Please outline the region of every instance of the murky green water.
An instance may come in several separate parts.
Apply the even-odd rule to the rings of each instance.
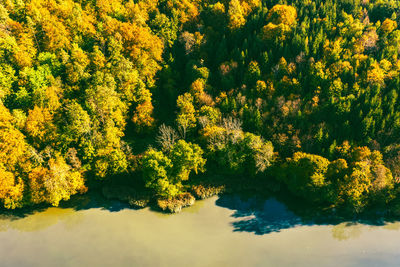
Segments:
[[[181,214],[167,215],[154,212],[147,209],[141,210],[102,208],[51,208],[18,218],[7,216],[0,217],[0,266],[400,266],[400,223],[391,223],[380,226],[346,223],[332,225],[304,224],[281,204],[274,200],[258,202],[246,201],[234,197],[222,199],[214,198],[198,202],[192,207],[185,209]]]

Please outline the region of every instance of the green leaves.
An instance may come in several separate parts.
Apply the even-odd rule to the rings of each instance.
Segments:
[[[241,131],[241,122],[231,118],[229,119],[224,119],[222,126],[209,125],[204,128],[201,133],[203,138],[207,143],[208,155],[211,160],[217,165],[217,171],[227,174],[246,174],[255,175],[263,172],[270,167],[274,159],[273,146],[271,142],[266,142],[261,137],[251,133]]]
[[[192,170],[197,174],[206,170],[204,169],[206,161],[203,157],[203,150],[196,144],[188,143],[183,140],[178,140],[172,148],[169,154],[170,159],[173,163],[173,173],[176,178],[175,179],[180,182],[181,181],[188,180],[190,173]]]
[[[203,157],[203,151],[197,144],[188,143],[183,140],[178,140],[172,147],[170,151],[165,154],[161,151],[157,151],[151,148],[146,152],[140,160],[143,178],[147,187],[152,189],[159,195],[163,197],[170,198],[175,196],[181,192],[181,182],[189,179],[189,176],[192,170],[197,174],[205,171],[205,165],[206,161]]]

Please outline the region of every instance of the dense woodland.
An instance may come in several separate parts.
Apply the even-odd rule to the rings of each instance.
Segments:
[[[202,0],[0,0],[0,203],[4,208],[13,209],[40,203],[48,203],[55,206],[74,195],[111,181],[132,181],[138,191],[146,191],[155,199],[179,199],[190,193],[189,184],[211,174],[214,179],[233,177],[242,184],[258,182],[263,185],[274,184],[303,199],[327,207],[346,207],[358,213],[372,206],[395,203],[400,197],[400,29],[400,2],[396,0]]]

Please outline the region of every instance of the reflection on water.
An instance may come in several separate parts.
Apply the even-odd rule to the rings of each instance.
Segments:
[[[133,210],[121,203],[82,199],[70,202],[63,208],[49,208],[39,211],[17,215],[0,215],[0,266],[173,266],[397,266],[400,262],[400,223],[396,222],[379,225],[354,222],[337,222],[331,218],[324,220],[316,217],[313,221],[310,216],[299,216],[299,211],[294,211],[274,198],[267,199],[247,198],[236,196],[225,196],[198,202],[193,206],[186,209],[180,214],[170,215],[154,212],[149,209]]]
[[[344,222],[333,227],[332,230],[332,235],[335,239],[340,240],[346,240],[360,237],[363,229],[367,227],[364,225],[359,224],[355,223]]]
[[[383,226],[384,229],[389,230],[393,230],[397,231],[400,230],[400,222],[393,222],[395,223],[391,222],[393,223],[388,223]]]
[[[332,235],[334,239],[341,240],[356,239],[361,237],[364,232],[376,230],[380,228],[387,230],[395,231],[399,231],[400,229],[400,222],[388,223],[382,226],[371,225],[367,225],[358,223],[350,222],[344,222],[339,224],[332,227]]]

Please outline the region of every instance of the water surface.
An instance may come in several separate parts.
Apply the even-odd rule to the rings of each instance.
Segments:
[[[305,223],[279,202],[273,199],[266,200],[242,199],[238,197],[224,197],[220,199],[215,197],[204,201],[199,201],[193,206],[176,215],[166,215],[146,209],[134,210],[123,207],[67,208],[49,208],[19,217],[7,215],[0,216],[0,266],[7,266],[400,266],[400,222],[386,223],[380,226],[348,222],[343,222],[336,224],[325,224]]]

